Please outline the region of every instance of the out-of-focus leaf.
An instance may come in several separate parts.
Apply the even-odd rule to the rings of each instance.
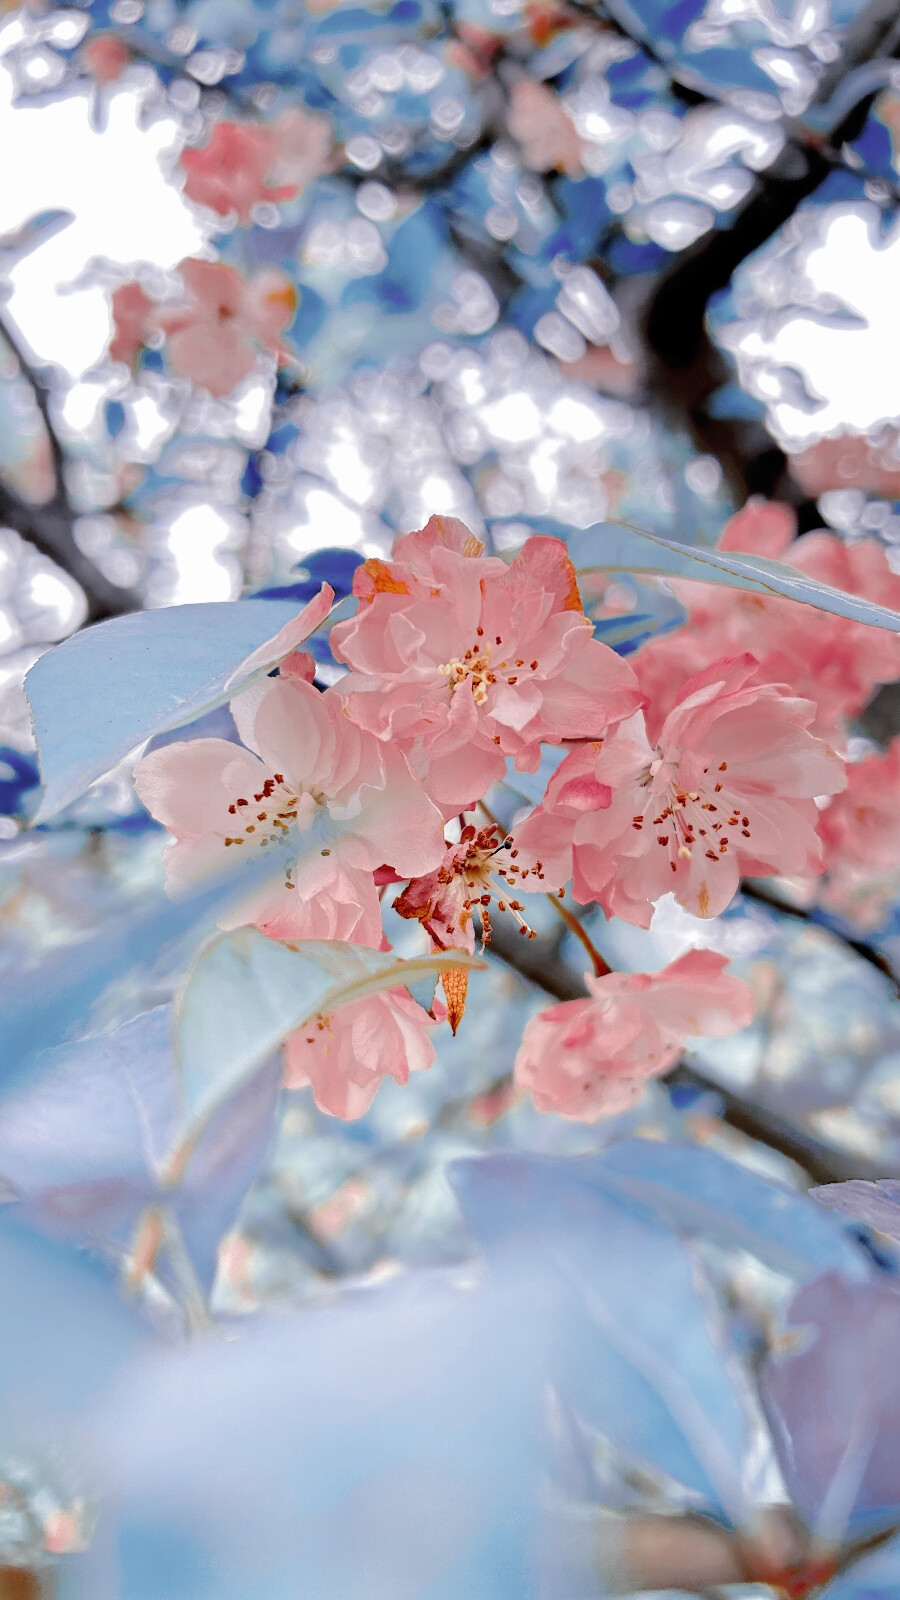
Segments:
[[[191,1149],[198,1129],[261,1066],[286,1037],[309,1018],[386,988],[412,983],[451,968],[477,969],[484,964],[461,950],[405,960],[360,946],[334,941],[308,941],[293,949],[246,927],[213,939],[198,957],[176,1008],[177,1044],[188,1118],[184,1151]]]
[[[895,1521],[900,1515],[900,1371],[896,1355],[900,1344],[900,1289],[886,1275],[855,1283],[832,1271],[802,1288],[789,1307],[789,1325],[802,1334],[799,1346],[769,1357],[761,1373],[761,1390],[789,1491],[805,1522],[826,1542],[838,1541],[846,1534]]]
[[[86,628],[40,658],[27,674],[26,687],[33,718],[45,791],[34,821],[45,821],[83,793],[93,781],[154,735],[189,723],[235,694],[253,677],[271,669],[285,652],[278,635],[298,614],[291,602],[248,600],[179,606],[133,613]]]
[[[565,534],[570,556],[578,570],[616,570],[692,579],[735,587],[759,594],[788,598],[849,619],[900,633],[900,613],[824,585],[784,565],[765,558],[683,545],[653,534],[611,523],[599,523],[590,528]]]
[[[823,1600],[894,1600],[900,1590],[900,1537],[895,1536],[886,1544],[849,1566],[847,1570],[831,1582],[823,1592]]]
[[[229,906],[257,888],[276,867],[275,860],[259,860],[238,865],[208,885],[173,902],[159,891],[128,915],[110,919],[103,929],[88,940],[48,957],[38,968],[17,974],[15,983],[7,983],[0,1015],[0,1093],[13,1089],[21,1075],[29,1071],[38,1053],[88,1031],[93,1007],[112,983],[126,980],[132,970],[161,978],[186,966],[191,943],[206,932]]]
[[[266,1150],[280,1079],[278,1062],[254,1077],[207,1126],[176,1192],[165,1191],[159,1174],[181,1116],[172,1035],[171,1007],[159,1007],[113,1032],[63,1046],[41,1057],[26,1087],[3,1099],[0,1114],[0,1172],[13,1188],[25,1219],[51,1236],[86,1242],[117,1258],[129,1252],[141,1214],[149,1206],[170,1203],[203,1286],[212,1285],[218,1242],[232,1220]]]
[[[419,1273],[306,1313],[245,1319],[223,1337],[198,1338],[190,1346],[132,1364],[95,1427],[96,1447],[108,1480],[98,1533],[115,1545],[107,1567],[100,1540],[72,1566],[73,1600],[298,1600],[460,1600],[509,1600],[537,1595],[538,1489],[548,1453],[542,1427],[547,1348],[557,1334],[559,1306],[541,1303],[527,1273],[462,1291],[443,1273]]]
[[[900,1180],[885,1179],[873,1182],[856,1180],[816,1187],[810,1191],[811,1196],[822,1205],[854,1220],[868,1225],[900,1242]]]
[[[595,1159],[624,1193],[652,1207],[665,1221],[728,1246],[749,1251],[777,1271],[802,1280],[835,1269],[860,1278],[868,1274],[865,1259],[844,1234],[803,1197],[770,1182],[708,1149],[642,1140],[614,1142]]]
[[[5,1441],[26,1442],[37,1424],[39,1439],[59,1442],[61,1433],[77,1410],[95,1404],[113,1369],[150,1338],[139,1314],[111,1293],[107,1274],[100,1264],[60,1244],[41,1237],[22,1225],[12,1206],[0,1212],[0,1368],[0,1406]]]
[[[569,1407],[624,1450],[688,1487],[710,1507],[740,1525],[751,1513],[752,1493],[742,1474],[751,1432],[734,1365],[725,1346],[714,1337],[692,1263],[681,1240],[642,1205],[615,1192],[615,1185],[595,1156],[565,1159],[525,1155],[499,1155],[455,1163],[450,1174],[468,1223],[490,1257],[517,1247],[528,1261],[542,1264],[548,1276],[547,1296],[565,1295],[572,1342],[555,1377]]]

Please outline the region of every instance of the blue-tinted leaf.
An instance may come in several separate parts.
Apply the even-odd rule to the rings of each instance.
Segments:
[[[211,884],[173,902],[159,891],[129,914],[110,919],[102,931],[74,947],[53,954],[36,969],[17,974],[14,984],[8,982],[0,1015],[0,1092],[13,1088],[21,1075],[29,1070],[37,1053],[89,1030],[93,1008],[108,987],[136,968],[146,980],[151,974],[163,978],[186,967],[191,946],[229,906],[258,887],[275,865],[271,861],[256,861],[236,866]]]
[[[141,1345],[149,1343],[148,1331],[136,1310],[123,1304],[111,1290],[107,1274],[101,1265],[24,1227],[12,1206],[0,1211],[0,1355],[0,1402],[4,1440],[23,1443],[35,1433],[39,1439],[57,1441],[73,1414],[87,1407],[95,1408],[113,1370]]]
[[[540,1482],[548,1458],[542,1417],[546,1394],[544,1351],[554,1336],[558,1307],[542,1305],[525,1277],[462,1291],[444,1274],[419,1273],[317,1309],[238,1319],[226,1337],[201,1337],[179,1351],[133,1364],[95,1424],[94,1437],[110,1488],[102,1504],[101,1534],[108,1529],[116,1544],[107,1568],[97,1542],[73,1564],[73,1600],[368,1600],[533,1600],[538,1591],[536,1539]]]
[[[847,1182],[816,1187],[809,1192],[821,1205],[859,1222],[864,1223],[900,1242],[900,1180],[882,1180],[874,1182],[852,1180]]]
[[[277,1062],[255,1077],[209,1124],[175,1192],[165,1190],[159,1172],[181,1118],[170,1007],[159,1007],[112,1032],[46,1052],[20,1092],[4,1097],[0,1114],[0,1173],[11,1187],[27,1221],[52,1236],[91,1244],[116,1260],[129,1251],[141,1215],[149,1205],[172,1204],[195,1268],[205,1288],[211,1286],[219,1240],[228,1227],[266,1149],[280,1078]]]
[[[77,798],[93,781],[154,735],[191,722],[238,691],[242,682],[233,680],[237,668],[298,614],[291,602],[249,600],[236,602],[197,604],[131,613],[83,630],[39,658],[27,675],[26,688],[32,712],[45,791],[35,821],[43,821]],[[270,662],[254,662],[254,673],[269,669],[278,660],[278,650]]]
[[[469,1225],[491,1257],[517,1248],[530,1263],[544,1263],[548,1297],[566,1296],[572,1341],[555,1378],[573,1411],[624,1449],[688,1487],[714,1509],[740,1523],[751,1511],[741,1469],[749,1443],[748,1421],[730,1359],[712,1334],[691,1261],[680,1239],[639,1204],[620,1195],[594,1155],[568,1160],[538,1156],[504,1155],[454,1163],[451,1176]]]
[[[900,1591],[900,1537],[895,1535],[887,1544],[855,1562],[843,1573],[832,1581],[822,1592],[823,1600],[895,1600]]]
[[[850,1282],[842,1274],[830,1272],[803,1287],[790,1305],[787,1318],[790,1328],[804,1333],[768,1357],[761,1373],[761,1392],[771,1423],[787,1485],[800,1514],[825,1542],[838,1542],[847,1533],[880,1526],[900,1518],[900,1369],[896,1360],[900,1335],[900,1292],[894,1279],[880,1274],[865,1282]]]
[[[566,533],[568,551],[578,570],[616,570],[692,579],[735,587],[759,594],[789,598],[846,618],[900,633],[900,613],[824,585],[791,568],[765,558],[682,545],[653,534],[611,523],[599,523],[588,529]]]
[[[312,1016],[385,988],[416,982],[419,978],[455,967],[478,968],[482,963],[460,950],[403,961],[392,955],[337,941],[306,941],[296,949],[272,940],[248,927],[213,939],[199,955],[177,1007],[177,1044],[188,1116],[186,1149],[192,1148],[197,1128],[267,1060],[284,1039]]]
[[[642,1140],[629,1140],[611,1144],[596,1160],[624,1193],[650,1206],[666,1221],[728,1246],[749,1251],[777,1271],[801,1279],[834,1269],[862,1278],[867,1272],[866,1260],[838,1227],[833,1225],[805,1198],[770,1182],[708,1149]]]

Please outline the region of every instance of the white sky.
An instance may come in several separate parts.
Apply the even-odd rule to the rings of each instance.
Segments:
[[[0,235],[13,233],[37,213],[58,208],[73,211],[75,220],[13,266],[7,312],[36,358],[56,363],[76,377],[103,358],[110,332],[107,295],[101,287],[74,287],[92,258],[101,256],[123,268],[123,277],[141,262],[169,270],[187,255],[196,254],[204,239],[195,215],[164,175],[167,156],[170,169],[178,150],[179,130],[173,116],[156,116],[140,127],[141,96],[134,88],[115,86],[105,91],[109,110],[104,131],[91,127],[88,91],[48,103],[13,102],[13,78],[1,57],[20,41],[21,22],[12,16],[0,30],[0,148],[4,153],[0,186]]]
[[[842,326],[799,310],[788,316],[778,313],[731,328],[728,344],[755,369],[757,391],[769,404],[770,417],[777,435],[795,448],[846,429],[864,434],[888,420],[900,420],[900,222],[882,239],[879,209],[868,202],[834,207],[822,224],[820,239],[804,256],[805,277],[818,295],[831,295],[839,306],[863,319],[864,326]],[[807,389],[824,403],[808,411],[792,401],[791,391],[796,385],[789,369],[803,373]]]

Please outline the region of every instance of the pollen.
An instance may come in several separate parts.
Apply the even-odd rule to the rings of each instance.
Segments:
[[[473,698],[476,705],[483,705],[487,698],[490,686],[496,681],[490,665],[490,647],[486,645],[480,653],[470,649],[466,651],[463,657],[455,657],[437,667],[440,674],[448,678],[451,694],[468,679],[472,679]]]

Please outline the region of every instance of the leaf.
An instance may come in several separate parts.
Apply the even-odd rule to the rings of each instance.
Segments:
[[[17,973],[13,982],[8,977],[0,1017],[0,1094],[10,1089],[32,1069],[37,1054],[89,1030],[93,1010],[111,984],[121,984],[132,971],[140,973],[140,983],[183,970],[188,963],[184,947],[196,942],[230,906],[255,890],[277,867],[277,861],[261,860],[238,864],[211,882],[173,902],[160,889],[127,915],[111,918],[100,932],[71,948],[51,954],[37,969]]]
[[[543,1351],[554,1335],[554,1309],[532,1300],[527,1279],[460,1290],[451,1275],[439,1270],[408,1273],[364,1292],[335,1294],[317,1309],[284,1305],[231,1319],[212,1335],[128,1366],[112,1395],[90,1419],[89,1444],[104,1468],[103,1524],[89,1550],[78,1557],[66,1594],[94,1600],[381,1600],[503,1600],[536,1595],[537,1492],[550,1467],[543,1417],[546,1400]],[[585,1555],[585,1594],[599,1593],[598,1578]],[[547,1595],[575,1594],[550,1578]]]
[[[137,1311],[111,1292],[108,1274],[101,1264],[83,1253],[42,1237],[23,1225],[14,1207],[6,1207],[0,1216],[0,1373],[0,1407],[4,1420],[4,1437],[23,1447],[26,1440],[60,1440],[74,1414],[83,1409],[95,1426],[103,1393],[133,1353],[151,1346],[150,1330]]]
[[[839,1228],[821,1216],[805,1197],[790,1192],[712,1151],[692,1146],[682,1146],[635,1139],[617,1142],[599,1154],[596,1160],[622,1192],[652,1207],[666,1222],[729,1247],[749,1251],[776,1271],[803,1280],[833,1269],[861,1279],[867,1271],[865,1259]]]
[[[599,523],[585,530],[560,530],[566,541],[569,554],[579,572],[590,570],[641,572],[721,584],[759,594],[788,598],[848,619],[900,633],[900,613],[815,581],[785,565],[765,558],[689,546],[615,523]]]
[[[280,1081],[278,1062],[259,1074],[210,1122],[174,1195],[161,1182],[161,1165],[181,1117],[178,1077],[172,1039],[172,1008],[166,1005],[147,1012],[113,1032],[68,1044],[43,1054],[27,1084],[3,1099],[0,1117],[0,1171],[16,1192],[20,1214],[33,1226],[52,1237],[90,1244],[119,1260],[128,1251],[141,1216],[148,1206],[171,1203],[202,1286],[211,1287],[219,1241],[229,1226],[267,1148]]]
[[[856,1180],[814,1187],[810,1192],[811,1197],[825,1207],[873,1228],[900,1243],[900,1180],[889,1180],[872,1181]]]
[[[567,1294],[561,1314],[572,1335],[554,1380],[567,1407],[620,1448],[680,1482],[739,1525],[748,1510],[743,1464],[750,1445],[750,1425],[731,1357],[709,1323],[693,1264],[681,1239],[646,1209],[616,1191],[596,1156],[565,1159],[515,1153],[454,1162],[449,1173],[466,1218],[490,1260],[502,1261],[513,1250],[535,1270],[541,1262],[547,1277],[540,1297],[551,1301]]]
[[[900,1510],[900,1376],[896,1356],[900,1334],[900,1294],[894,1277],[873,1273],[868,1281],[852,1282],[838,1272],[829,1272],[803,1286],[789,1305],[785,1320],[795,1336],[770,1352],[760,1371],[760,1394],[773,1431],[787,1487],[800,1514],[824,1543],[838,1542],[847,1535],[896,1521]]]
[[[98,778],[153,736],[192,722],[270,670],[319,626],[331,600],[330,589],[298,613],[291,603],[256,600],[188,605],[131,613],[83,630],[40,657],[25,678],[45,791],[34,821],[45,822],[84,792]]]
[[[198,1134],[215,1110],[246,1082],[280,1044],[309,1018],[387,988],[413,983],[423,976],[453,969],[482,969],[485,964],[464,951],[442,952],[409,960],[339,941],[308,941],[293,949],[246,927],[212,939],[200,953],[176,1007],[176,1039],[188,1119],[182,1137],[170,1160],[169,1170],[175,1173],[193,1148]]]

